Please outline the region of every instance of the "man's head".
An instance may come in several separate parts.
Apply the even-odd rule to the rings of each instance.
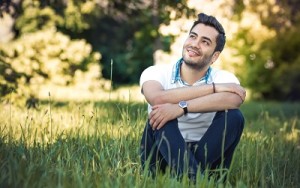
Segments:
[[[219,33],[219,34],[216,39],[216,43],[217,43],[215,50],[221,52],[224,48],[226,40],[225,32],[222,26],[215,17],[206,15],[207,14],[201,13],[199,15],[198,13],[198,18],[194,23],[190,30],[191,31],[197,24],[201,23],[205,25],[210,26],[216,29]]]
[[[225,36],[223,27],[221,25],[214,17],[206,15],[202,13],[198,15],[198,20],[195,21],[190,31],[188,36],[183,45],[182,58],[186,65],[194,69],[201,70],[207,70],[211,64],[213,64],[218,58],[225,45]]]

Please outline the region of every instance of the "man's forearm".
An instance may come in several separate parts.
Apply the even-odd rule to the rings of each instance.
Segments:
[[[196,98],[197,99],[188,100],[188,113],[198,113],[215,112],[230,109],[238,109],[242,102],[242,99],[236,94],[228,92],[224,92],[220,93],[216,93]],[[161,104],[153,106],[150,114],[149,115],[150,123],[154,129],[159,129],[168,121],[181,116],[185,113],[177,104],[165,103],[166,104]]]
[[[155,81],[148,81],[143,84],[143,92],[147,102],[153,106],[155,105],[162,104],[170,103],[175,104],[183,100],[187,101],[199,98],[216,93],[225,93],[223,92],[236,94],[241,98],[242,102],[245,99],[246,93],[245,89],[239,85],[237,84],[231,83],[215,84],[215,88],[214,89],[213,84],[208,84],[197,86],[184,87],[172,89],[165,90],[160,83],[159,83]]]
[[[205,96],[213,93],[214,92],[212,84],[206,84],[208,85],[194,86],[188,87],[174,88],[176,89],[163,90],[159,92],[157,92],[157,95],[151,95],[153,96],[152,101],[153,105],[169,103],[173,103],[174,104],[180,102],[178,101],[187,100],[185,101],[195,99],[199,97]]]
[[[239,108],[243,101],[237,94],[228,92],[223,92],[219,93],[216,93],[209,95],[186,101],[188,102],[188,111],[191,113],[195,113],[199,112],[199,113],[219,111],[229,109],[235,109]]]

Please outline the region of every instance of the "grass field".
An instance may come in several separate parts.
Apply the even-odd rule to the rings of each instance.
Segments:
[[[38,109],[22,109],[9,104],[0,106],[0,187],[95,187],[290,187],[298,187],[300,183],[300,103],[250,102],[245,103],[242,107],[246,120],[246,126],[240,143],[237,148],[231,169],[225,182],[205,176],[197,178],[196,184],[190,184],[186,177],[180,182],[166,174],[153,179],[140,170],[139,155],[139,143],[146,116],[146,104],[139,102],[122,102],[118,101],[104,102],[85,102],[71,103],[45,101]]]

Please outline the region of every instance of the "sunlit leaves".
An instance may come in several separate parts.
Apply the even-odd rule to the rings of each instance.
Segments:
[[[75,73],[79,70],[83,72],[89,70],[89,64],[94,64],[99,67],[98,63],[101,57],[100,53],[92,52],[92,47],[83,40],[72,40],[67,36],[57,31],[54,29],[42,30],[37,32],[25,34],[17,40],[4,47],[4,45],[0,47],[2,54],[2,61],[7,64],[6,69],[3,65],[0,73],[4,73],[10,70],[22,75],[19,79],[14,78],[20,87],[24,88],[24,90],[19,89],[22,94],[29,95],[36,93],[39,85],[51,82],[52,83],[60,85],[68,85],[74,83],[74,79]],[[100,68],[94,68],[93,69],[98,71],[98,79],[100,76]],[[7,79],[2,76],[2,82]]]

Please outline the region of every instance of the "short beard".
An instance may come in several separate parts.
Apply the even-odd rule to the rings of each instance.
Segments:
[[[208,65],[210,64],[213,54],[208,57],[205,56],[204,59],[198,62],[191,61],[186,59],[184,55],[183,57],[183,60],[187,66],[193,69],[200,70],[204,69]]]

